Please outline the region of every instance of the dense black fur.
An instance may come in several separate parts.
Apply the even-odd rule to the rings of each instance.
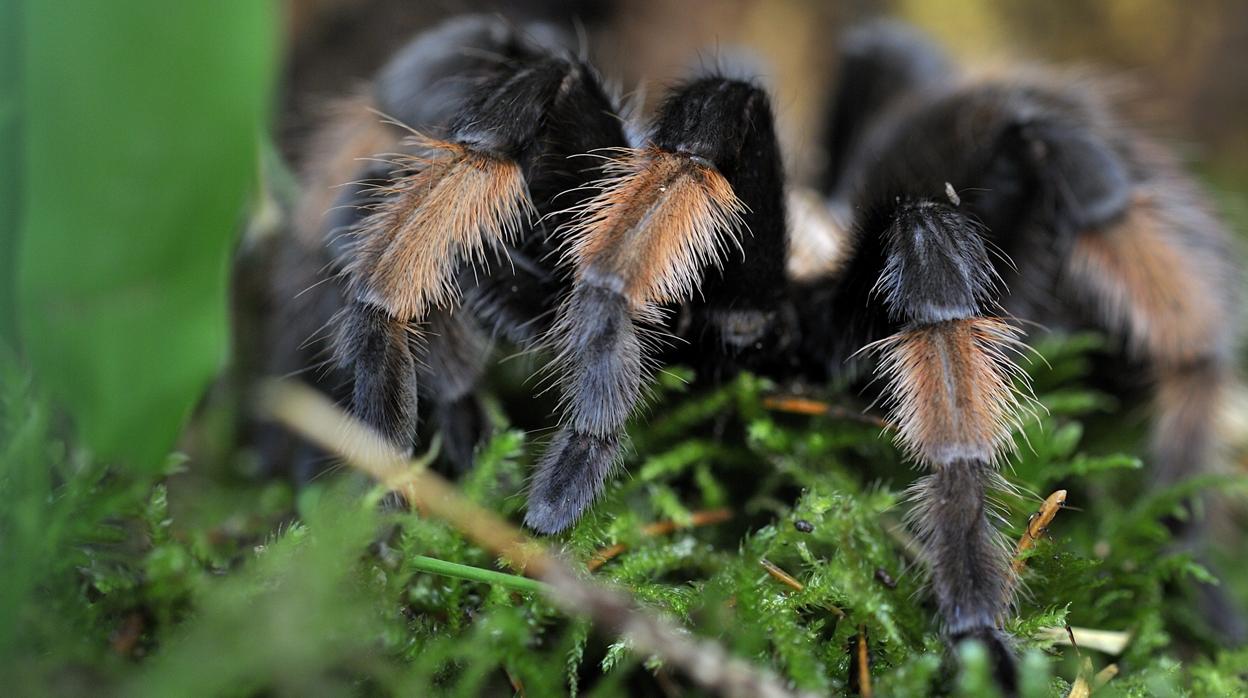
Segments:
[[[1130,192],[1123,145],[1114,140],[1105,116],[1084,97],[1024,83],[938,89],[924,87],[908,99],[895,99],[848,157],[850,164],[839,191],[827,191],[828,196],[843,198],[857,215],[852,236],[855,253],[841,276],[798,289],[803,316],[803,353],[834,376],[859,347],[895,332],[900,326],[861,300],[875,289],[888,244],[880,232],[889,230],[897,213],[924,205],[936,206],[947,228],[974,228],[979,234],[960,238],[964,243],[986,250],[993,268],[989,275],[1010,291],[1002,300],[1010,314],[1058,326],[1068,326],[1069,310],[1059,307],[1057,283],[1077,233],[1121,218]],[[893,275],[892,289],[909,286],[916,302],[929,302],[936,276],[922,274],[901,282]],[[985,286],[983,277],[966,287],[968,295],[952,300],[955,307],[969,308]],[[961,253],[949,249],[920,264],[946,264]],[[821,322],[818,315],[829,304],[837,323]],[[955,309],[931,308],[929,320]],[[981,251],[963,250],[979,258]]]
[[[424,338],[426,345],[418,355],[423,359],[418,367],[419,380],[434,403],[434,415],[441,428],[444,449],[448,459],[458,470],[468,470],[472,464],[475,447],[485,432],[486,416],[476,389],[485,371],[491,343],[469,313],[453,313],[440,309],[431,315]]]
[[[569,271],[563,267],[558,250],[562,240],[555,233],[569,220],[566,211],[582,203],[591,193],[586,185],[603,177],[602,160],[589,154],[627,145],[622,122],[592,67],[564,52],[553,58],[545,58],[483,90],[478,109],[489,111],[489,118],[459,117],[453,130],[459,138],[474,144],[487,144],[518,159],[522,167],[531,199],[542,218],[506,251],[507,261],[485,270],[467,265],[461,272],[461,286],[468,290],[465,302],[492,330],[515,342],[530,345],[549,330],[558,301],[567,294]],[[540,98],[549,101],[542,110],[534,110],[531,100]]]
[[[601,436],[617,432],[628,417],[628,408],[640,398],[642,374],[641,339],[629,315],[627,300],[614,289],[586,282],[574,290],[570,302],[570,311],[564,316],[566,321],[575,325],[562,334],[568,341],[561,349],[568,375],[565,384],[569,391],[566,396],[570,427],[576,431]]]
[[[571,526],[600,492],[616,458],[622,430],[630,413],[641,397],[643,373],[641,340],[630,316],[628,302],[619,290],[619,278],[589,277],[574,289],[556,328],[558,361],[565,416],[563,425],[538,464],[529,491],[529,506],[524,523],[540,533],[556,533]]]
[[[483,15],[467,15],[449,20],[438,27],[418,36],[401,49],[380,71],[372,89],[379,111],[414,129],[439,137],[446,137],[449,126],[455,123],[466,100],[499,66],[513,62],[539,59],[544,55],[558,54],[566,50],[568,41],[546,25],[534,24],[517,27],[497,18]]]
[[[719,269],[708,269],[699,290],[702,301],[688,308],[684,321],[691,325],[679,333],[690,338],[694,361],[719,375],[743,367],[758,369],[784,355],[796,331],[783,307],[788,290],[785,268],[788,240],[788,229],[784,198],[784,176],[770,101],[764,89],[750,82],[710,76],[694,81],[670,95],[655,124],[654,143],[665,150],[690,153],[713,163],[730,184],[745,207],[739,250],[732,250]]]
[[[549,331],[558,302],[567,295],[570,274],[558,252],[563,240],[557,233],[570,220],[567,211],[583,203],[592,192],[587,185],[604,177],[603,160],[594,154],[627,145],[622,121],[616,114],[617,109],[591,68],[578,60],[566,77],[557,99],[542,117],[541,126],[522,161],[530,196],[543,220],[526,233],[521,242],[507,250],[508,261],[487,271],[465,268],[461,283],[472,290],[465,301],[484,322],[513,342],[531,346]]]
[[[884,233],[887,260],[876,287],[894,319],[926,324],[975,316],[982,306],[995,296],[995,277],[987,251],[976,227],[952,206],[943,202],[927,200],[900,204],[892,212],[892,221]]]
[[[956,641],[970,637],[985,641],[994,655],[999,653],[996,645],[1004,645],[1006,658],[1010,657],[1008,641],[999,628],[1009,607],[1011,591],[1008,574],[1009,555],[995,526],[995,516],[987,504],[991,488],[1000,489],[1000,479],[993,467],[984,461],[957,460],[937,466],[913,486],[911,495],[916,504],[911,513],[912,523],[924,547],[931,585],[948,636]]]
[[[579,432],[565,427],[558,432],[534,473],[530,488],[529,504],[525,519],[526,525],[539,532],[550,533],[565,530],[590,506],[600,493],[614,465],[620,446],[619,435],[599,436]]]
[[[352,372],[353,393],[352,402],[358,416],[405,450],[414,444],[417,412],[416,361],[406,323],[397,321],[380,308],[363,303],[355,303],[349,308],[339,328],[342,338],[337,344],[341,349],[336,361]]]
[[[855,154],[847,186],[856,208],[868,215],[889,209],[897,196],[947,202],[947,187],[961,199],[960,209],[969,220],[981,225],[986,242],[996,251],[995,270],[1010,292],[1005,300],[1010,313],[1041,322],[1053,321],[1055,283],[1062,275],[1062,267],[1079,233],[1114,221],[1123,215],[1130,191],[1126,148],[1100,108],[1079,92],[1064,92],[1039,84],[993,83],[924,93],[899,104]]]
[[[527,164],[527,160],[535,156],[539,145],[537,137],[546,124],[546,116],[558,98],[580,80],[578,74],[582,69],[578,62],[555,56],[522,61],[500,71],[475,92],[456,115],[450,130],[452,139],[474,149],[499,155]]]

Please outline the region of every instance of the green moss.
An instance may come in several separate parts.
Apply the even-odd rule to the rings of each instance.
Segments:
[[[194,466],[172,462],[162,475],[140,476],[98,465],[56,435],[46,407],[11,361],[4,365],[3,461],[0,558],[3,563],[0,672],[31,692],[88,693],[107,687],[149,695],[360,694],[506,695],[515,681],[530,695],[615,695],[684,680],[677,672],[553,608],[510,571],[444,524],[380,505],[350,477],[327,476],[293,498],[285,487],[268,483],[198,483]],[[916,475],[875,427],[848,420],[767,411],[761,400],[774,386],[748,375],[704,393],[669,375],[661,381],[649,418],[631,429],[633,449],[599,505],[576,528],[553,542],[580,565],[606,545],[626,548],[592,574],[624,588],[650,608],[813,691],[842,695],[851,685],[852,646],[862,628],[869,646],[877,695],[923,695],[934,690],[981,696],[991,688],[982,648],[963,647],[964,670],[954,677],[901,524],[904,489]],[[1075,653],[1037,635],[1042,628],[1070,625],[1133,633],[1122,658],[1084,650],[1098,668],[1117,660],[1122,673],[1104,689],[1106,695],[1233,695],[1247,690],[1248,654],[1219,649],[1202,626],[1189,592],[1210,573],[1174,547],[1159,520],[1194,488],[1244,486],[1242,479],[1208,478],[1165,492],[1144,495],[1137,456],[1099,449],[1084,421],[1117,415],[1114,400],[1081,387],[1097,339],[1081,336],[1040,346],[1046,360],[1030,364],[1045,412],[1024,424],[1009,479],[1031,497],[1001,497],[1011,536],[1018,536],[1043,495],[1059,486],[1070,490],[1068,505],[1027,559],[1025,588],[1010,626],[1024,652],[1024,696],[1063,696],[1078,669]],[[516,519],[522,510],[525,475],[539,445],[501,422],[460,487],[478,503]],[[651,536],[642,530],[655,520],[689,523],[696,511],[731,508],[730,520]],[[801,582],[800,592],[771,577],[765,559]]]

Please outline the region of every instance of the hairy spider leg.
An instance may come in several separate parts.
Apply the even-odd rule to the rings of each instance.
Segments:
[[[276,258],[271,291],[274,314],[268,370],[278,375],[295,374],[340,401],[349,402],[355,386],[352,366],[339,367],[332,359],[334,336],[350,296],[336,279],[350,262],[352,233],[383,201],[395,168],[389,159],[403,150],[402,139],[414,130],[443,137],[456,110],[498,63],[533,55],[538,51],[513,27],[492,16],[471,15],[450,20],[414,38],[383,68],[377,80],[358,94],[328,106],[329,123],[309,140],[309,155],[302,164],[303,191],[293,214],[293,228],[287,233]],[[260,440],[265,463],[288,464],[297,479],[308,479],[325,469],[329,456],[277,429],[266,429]],[[408,366],[418,362],[403,352],[396,352],[401,364]],[[414,387],[405,371],[399,377],[401,386]],[[367,325],[367,313],[355,322]],[[415,409],[413,399],[404,409]]]
[[[340,363],[354,367],[354,411],[393,441],[406,446],[414,442],[416,426],[413,336],[422,334],[419,325],[432,309],[458,306],[461,295],[458,277],[487,267],[487,252],[503,258],[509,245],[520,245],[522,233],[530,232],[539,213],[529,195],[543,175],[554,125],[582,112],[587,106],[598,107],[593,113],[610,115],[610,107],[591,70],[570,56],[545,54],[501,64],[471,93],[442,140],[418,134],[407,142],[417,153],[397,159],[398,174],[385,188],[386,200],[356,229],[346,273],[353,302],[345,311],[338,342]],[[563,120],[549,116],[562,110]]]
[[[567,253],[575,268],[575,285],[553,329],[565,415],[563,424],[540,461],[530,487],[526,525],[545,534],[568,529],[600,493],[620,451],[624,425],[641,399],[653,351],[644,340],[667,329],[673,306],[688,301],[700,287],[703,296],[692,304],[710,321],[723,343],[749,348],[769,332],[771,318],[784,293],[784,258],[786,247],[781,171],[767,93],[752,83],[720,77],[700,77],[678,87],[661,103],[647,146],[621,154],[612,164],[599,192],[575,212]]]
[[[910,458],[930,471],[912,486],[910,522],[921,543],[931,587],[948,635],[954,642],[971,637],[988,645],[1000,683],[1010,687],[1014,680],[1013,654],[1002,628],[1011,599],[1012,581],[1008,550],[996,526],[999,517],[990,504],[992,493],[1007,488],[997,469],[1012,447],[1011,432],[1019,411],[1017,381],[1022,374],[1011,359],[1019,344],[1019,331],[992,315],[998,279],[977,226],[952,204],[933,199],[903,199],[886,213],[868,220],[864,231],[878,239],[878,254],[860,257],[879,271],[871,295],[882,298],[896,332],[867,346],[878,359],[876,373],[886,381],[885,400],[898,427],[897,441]]]
[[[1011,431],[1020,413],[1019,395],[1026,381],[1012,359],[1021,349],[1021,332],[1000,318],[999,292],[1019,291],[1002,284],[1003,276],[1023,285],[1007,253],[1025,249],[1038,229],[1051,230],[1052,197],[1031,158],[1039,152],[1073,167],[1084,178],[1079,157],[1098,159],[1079,139],[1058,128],[1047,133],[1046,149],[1031,148],[1020,139],[1013,109],[1028,113],[1028,125],[1036,135],[1045,131],[1044,108],[1015,94],[953,90],[902,103],[862,142],[848,183],[858,217],[851,260],[833,286],[830,319],[808,321],[811,337],[826,339],[828,356],[844,356],[847,339],[870,347],[903,451],[930,471],[912,487],[910,522],[920,538],[932,592],[951,643],[973,638],[988,645],[998,682],[1008,689],[1017,683],[1012,643],[1002,629],[1011,604],[1014,582],[991,502],[994,492],[1009,491],[997,468],[1013,446]],[[1080,182],[1080,215],[1104,216],[1097,181]],[[883,298],[883,311],[866,299]],[[1062,236],[1049,234],[1045,238],[1051,245]]]

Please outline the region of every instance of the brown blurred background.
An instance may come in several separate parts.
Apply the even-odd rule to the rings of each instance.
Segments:
[[[1026,61],[1091,68],[1130,84],[1134,111],[1154,132],[1168,138],[1217,190],[1223,207],[1243,232],[1248,226],[1248,5],[1244,0],[1048,0],[841,0],[462,0],[287,0],[287,49],[278,132],[283,151],[298,164],[302,139],[323,117],[326,102],[366,80],[396,48],[416,32],[445,17],[467,11],[495,12],[517,20],[543,19],[585,34],[592,60],[627,94],[639,92],[649,102],[662,92],[662,86],[700,64],[713,64],[720,52],[744,49],[756,56],[776,99],[790,171],[799,177],[818,165],[817,123],[833,73],[831,61],[841,29],[855,22],[882,16],[904,19],[932,33],[969,67],[998,67]]]

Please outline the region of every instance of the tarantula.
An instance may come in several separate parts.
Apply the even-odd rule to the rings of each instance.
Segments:
[[[825,382],[847,376],[878,377],[904,453],[928,471],[913,488],[913,516],[940,615],[951,641],[974,637],[989,644],[1004,684],[1012,681],[1010,642],[1001,629],[1015,586],[987,497],[1005,484],[998,474],[1020,409],[1016,355],[1023,335],[1016,318],[1059,327],[1097,327],[1121,339],[1120,356],[1149,371],[1154,384],[1153,478],[1166,483],[1203,467],[1215,445],[1210,418],[1235,356],[1237,268],[1227,235],[1196,186],[1157,145],[1117,121],[1094,90],[1033,75],[992,82],[964,80],[938,47],[911,30],[888,24],[868,25],[845,37],[826,132],[828,164],[817,186],[822,202],[790,211],[770,99],[757,81],[706,71],[670,88],[646,129],[636,133],[594,69],[544,25],[517,27],[495,17],[461,17],[421,35],[397,55],[324,140],[279,278],[287,345],[274,355],[297,358],[286,370],[316,365],[316,351],[302,343],[333,316],[333,364],[312,378],[350,403],[355,413],[404,450],[415,446],[418,395],[431,400],[451,459],[468,465],[483,424],[476,393],[496,335],[525,347],[547,347],[562,398],[560,426],[533,472],[525,524],[543,535],[565,531],[594,502],[619,455],[624,428],[657,364],[679,360],[710,381],[739,370]]]

